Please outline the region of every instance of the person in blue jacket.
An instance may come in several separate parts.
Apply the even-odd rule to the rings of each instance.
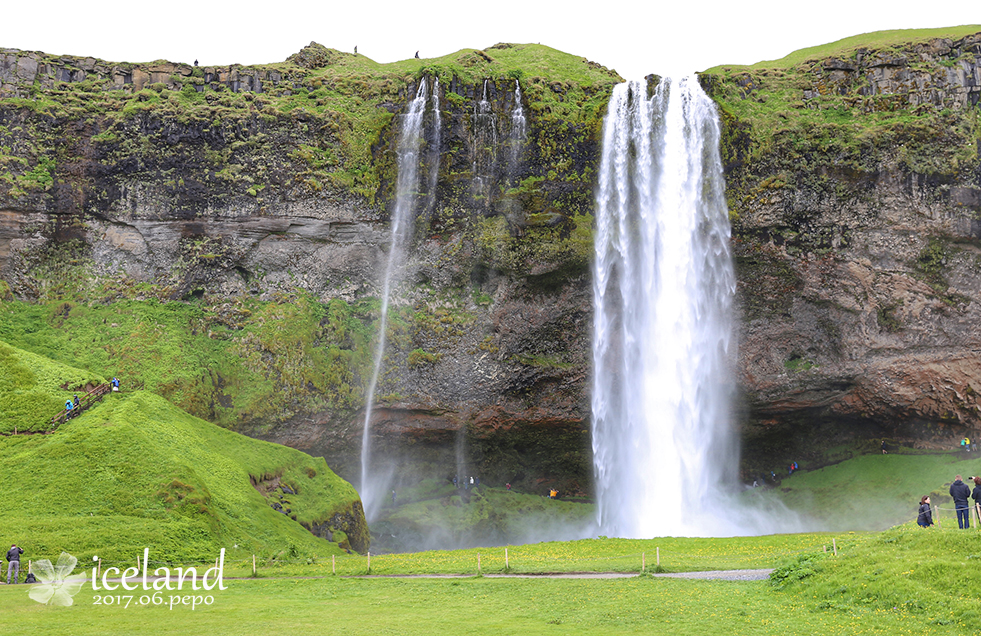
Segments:
[[[958,520],[958,525],[960,529],[970,529],[970,521],[968,499],[971,495],[971,490],[967,485],[963,483],[961,475],[956,475],[955,480],[950,487],[949,492],[954,501],[956,511]]]

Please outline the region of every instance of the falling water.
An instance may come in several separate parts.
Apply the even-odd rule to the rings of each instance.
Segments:
[[[497,153],[499,145],[497,116],[488,98],[488,90],[489,80],[485,79],[483,83],[481,100],[474,106],[474,112],[472,120],[472,145],[474,154],[472,164],[472,191],[476,200],[481,201],[486,205],[490,201],[491,189],[497,174]]]
[[[373,371],[368,387],[366,399],[362,444],[360,493],[366,514],[370,520],[382,502],[390,477],[373,471],[379,469],[371,464],[370,424],[376,390],[384,357],[390,293],[412,233],[414,195],[418,186],[418,172],[423,139],[423,118],[426,101],[427,84],[424,78],[420,83],[416,96],[403,119],[401,133],[397,147],[397,176],[395,207],[391,219],[391,233],[388,258],[383,280],[378,338],[374,359]]]
[[[509,182],[517,170],[520,153],[523,146],[527,138],[527,124],[521,101],[521,91],[519,82],[516,79],[515,84],[514,100],[515,104],[511,114],[511,129],[509,137],[509,143],[510,151],[508,161],[508,178]]]
[[[433,138],[427,145],[427,159],[429,166],[428,189],[425,214],[427,218],[431,216],[436,200],[436,189],[439,171],[441,152],[441,133],[442,129],[439,90],[439,79],[435,78],[432,94],[433,100]]]
[[[738,448],[730,423],[731,377],[729,365],[736,352],[730,311],[736,282],[729,247],[730,233],[719,150],[719,126],[715,107],[692,76],[677,82],[663,80],[648,100],[646,84],[634,82],[615,87],[604,123],[603,151],[597,198],[594,283],[593,392],[592,397],[594,462],[597,482],[599,532],[624,537],[728,535],[744,532],[727,509],[725,491],[736,479]]]

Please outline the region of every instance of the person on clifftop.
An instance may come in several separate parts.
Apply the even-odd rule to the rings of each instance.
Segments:
[[[929,496],[924,496],[921,498],[918,515],[917,524],[922,527],[928,527],[933,525],[931,505]]]
[[[955,480],[950,487],[949,492],[954,501],[955,507],[957,513],[958,525],[960,529],[970,529],[970,520],[968,503],[968,499],[971,495],[971,490],[967,485],[963,483],[961,475],[956,475]]]

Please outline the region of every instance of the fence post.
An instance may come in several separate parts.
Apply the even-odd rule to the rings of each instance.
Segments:
[[[643,574],[646,570],[646,553],[642,551],[642,572]]]
[[[834,556],[838,556],[836,544],[836,540],[837,539],[833,538],[833,550]]]
[[[480,553],[477,553],[477,572],[479,576],[481,573],[481,560]]]
[[[101,558],[98,559],[97,570],[97,577],[100,576],[101,576]]]
[[[938,506],[934,506],[934,517],[935,517],[938,528],[942,528],[941,521],[939,513],[939,506],[937,505]]]
[[[138,553],[137,558],[137,569],[139,572],[141,568],[140,565],[140,556]]]
[[[336,574],[335,555],[332,555],[332,574]]]
[[[367,554],[367,574],[370,574],[370,551],[368,551]]]
[[[252,556],[252,561],[253,569],[252,567],[253,572],[253,576],[256,576],[257,572],[256,571],[256,557],[254,553]]]
[[[659,547],[656,547],[656,564],[659,568],[660,564]]]
[[[505,547],[505,569],[509,571],[509,564],[508,549],[509,548]]]

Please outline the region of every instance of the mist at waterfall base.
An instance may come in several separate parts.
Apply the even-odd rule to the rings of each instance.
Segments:
[[[662,80],[648,97],[648,84],[636,81],[615,86],[604,123],[603,147],[596,206],[592,412],[592,439],[596,480],[598,533],[635,539],[662,536],[727,536],[801,530],[797,516],[770,499],[753,498],[738,481],[739,449],[732,420],[736,351],[733,317],[735,278],[729,247],[730,232],[719,149],[720,126],[714,104],[702,90],[695,77]]]

